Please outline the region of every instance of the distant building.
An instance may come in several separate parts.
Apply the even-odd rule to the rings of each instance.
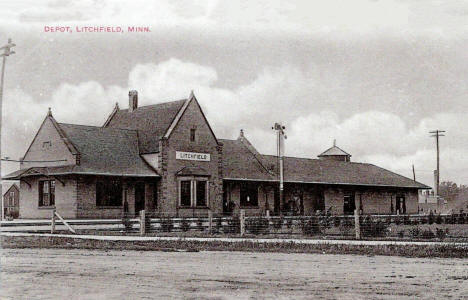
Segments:
[[[278,157],[260,154],[241,132],[237,140],[218,139],[212,130],[193,92],[188,99],[139,107],[137,91],[129,91],[129,109],[120,109],[117,105],[102,127],[57,123],[50,110],[25,154],[19,170],[4,177],[11,180],[20,180],[21,197],[20,218],[51,218],[51,209],[55,209],[65,218],[120,218],[125,211],[131,214],[137,213],[141,210],[175,216],[206,216],[209,210],[216,214],[227,213],[238,213],[240,209],[245,209],[247,215],[264,214],[267,209],[273,214],[285,213],[304,215],[314,214],[318,211],[327,211],[333,214],[352,214],[356,208],[365,213],[382,214],[399,213],[418,214],[418,189],[430,189],[425,185],[371,164],[351,162],[350,155],[335,145],[320,155],[318,159],[284,157],[284,199],[279,198]]]
[[[19,206],[20,192],[19,188],[16,184],[12,184],[3,195],[3,203],[4,213],[5,217],[12,216],[10,217],[15,217],[17,218],[19,214]]]
[[[435,214],[445,214],[451,212],[447,205],[447,201],[442,197],[435,195],[434,190],[420,190],[418,197],[418,204],[420,212],[421,213],[427,214],[431,212]]]

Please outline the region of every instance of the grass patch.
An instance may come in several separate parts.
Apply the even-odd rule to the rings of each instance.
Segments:
[[[319,244],[299,244],[291,242],[265,243],[260,243],[251,241],[235,242],[207,241],[188,241],[184,240],[172,241],[108,241],[85,239],[79,239],[60,237],[49,237],[43,236],[23,237],[1,236],[2,248],[52,248],[75,249],[124,250],[157,251],[175,251],[179,250],[190,251],[237,251],[260,252],[303,253],[344,254],[419,257],[468,258],[468,253],[467,248],[459,247],[452,245],[367,245]]]

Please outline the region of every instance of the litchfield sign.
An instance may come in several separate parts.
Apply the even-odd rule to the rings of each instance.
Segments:
[[[210,154],[204,153],[184,152],[176,151],[176,159],[180,160],[184,160],[203,161],[210,161]]]

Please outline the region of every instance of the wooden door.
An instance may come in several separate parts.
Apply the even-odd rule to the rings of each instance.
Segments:
[[[145,209],[145,184],[141,182],[139,182],[135,184],[135,213],[139,213],[140,211]]]

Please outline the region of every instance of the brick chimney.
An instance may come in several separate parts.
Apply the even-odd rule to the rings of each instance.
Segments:
[[[132,90],[130,91],[129,92],[129,112],[132,112],[138,108],[138,93],[136,90]]]

